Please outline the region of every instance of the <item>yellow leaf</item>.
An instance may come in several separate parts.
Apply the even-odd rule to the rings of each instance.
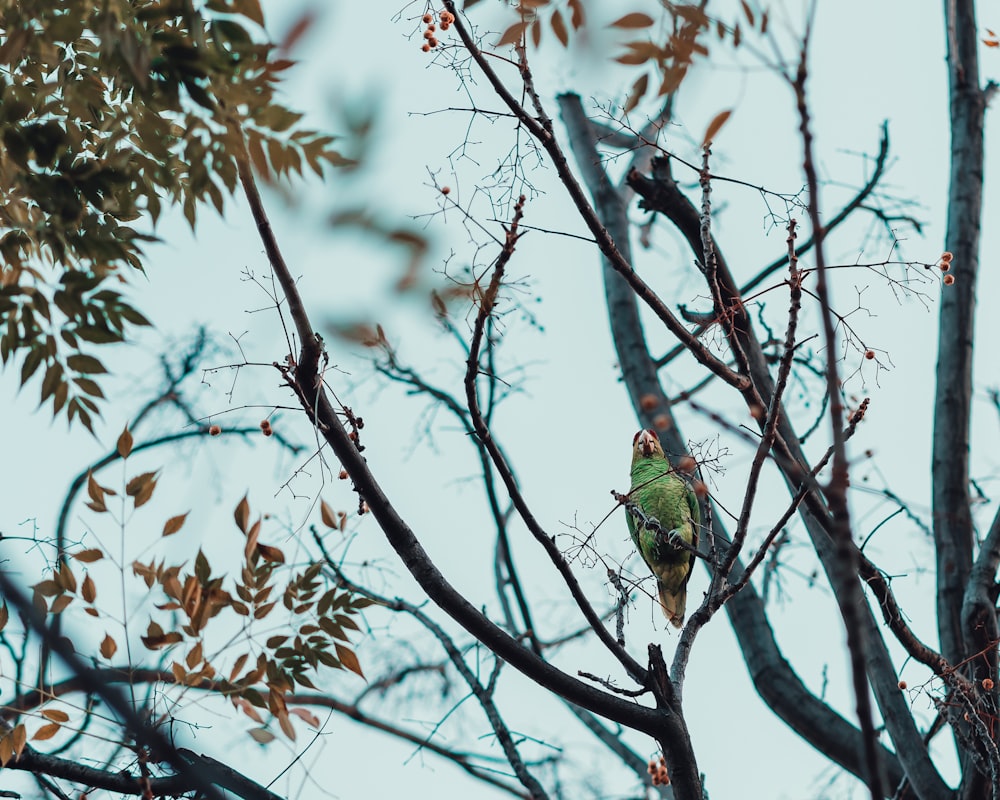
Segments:
[[[725,110],[714,117],[706,129],[703,139],[702,146],[706,146],[712,141],[729,118],[732,112],[731,110]]]
[[[120,457],[124,459],[128,458],[132,450],[133,444],[133,438],[126,424],[117,441],[116,449]]]
[[[638,12],[633,12],[623,16],[611,24],[609,27],[613,27],[625,29],[639,29],[649,27],[653,25],[654,21],[649,15]]]

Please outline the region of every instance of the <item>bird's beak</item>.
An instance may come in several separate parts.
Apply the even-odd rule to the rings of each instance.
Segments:
[[[656,437],[648,430],[643,430],[640,435],[639,440],[639,444],[641,452],[644,457],[649,457],[655,452]]]

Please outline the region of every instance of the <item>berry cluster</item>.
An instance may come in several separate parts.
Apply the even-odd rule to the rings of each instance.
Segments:
[[[653,786],[668,785],[670,780],[664,757],[661,756],[657,759],[651,759],[648,766],[647,771],[651,777]]]
[[[437,36],[438,26],[434,22],[434,15],[428,12],[423,15],[422,21],[426,26],[423,34],[424,42],[421,48],[423,52],[428,52],[437,47],[439,42]],[[438,22],[441,31],[447,31],[455,20],[454,15],[446,9],[438,13]]]
[[[953,259],[953,253],[946,251],[941,256],[939,262],[939,269],[943,272],[948,273],[951,268],[951,263]],[[955,278],[953,274],[945,274],[943,278],[944,285],[951,285],[955,282]]]
[[[273,432],[270,422],[266,419],[260,422],[260,428],[264,436],[272,436]]]

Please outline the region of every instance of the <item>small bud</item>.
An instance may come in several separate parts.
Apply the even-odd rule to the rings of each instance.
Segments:
[[[706,484],[702,481],[697,480],[692,482],[692,489],[697,497],[702,498],[707,497],[708,491]]]
[[[429,52],[431,49],[430,45],[426,43],[424,43],[420,49],[424,52]]]
[[[446,186],[443,186],[440,191],[444,195],[449,195],[451,191],[450,187]]]
[[[906,690],[907,688],[907,682],[904,680],[900,680],[897,685],[900,690]]]
[[[955,282],[955,276],[949,273],[943,277],[943,281],[944,285],[949,286],[953,285]]]
[[[270,430],[271,426],[270,422],[266,419],[260,422],[259,426],[262,431],[266,432]]]
[[[949,251],[944,251],[941,256],[939,260],[944,263],[950,263],[953,259],[953,254]]]
[[[423,38],[429,40],[434,38],[434,36],[433,32],[429,27],[428,29],[424,31]]]
[[[423,23],[428,24],[432,23],[433,17],[430,13],[425,13],[422,18]]]
[[[678,461],[677,468],[680,472],[691,473],[695,470],[697,465],[695,459],[688,455],[685,455]]]
[[[209,429],[209,434],[212,436],[217,436],[221,434],[221,427],[218,425],[211,425]]]
[[[659,405],[659,401],[655,394],[646,394],[641,397],[640,402],[640,408],[644,411],[651,411]]]
[[[273,435],[273,430],[269,427],[261,430],[264,436],[269,437]]]
[[[982,687],[987,691],[992,691],[995,685],[993,680],[989,678],[982,679]]]
[[[653,422],[654,426],[659,430],[667,430],[671,425],[669,416],[665,414],[659,414],[654,417]]]
[[[873,360],[874,359],[876,354],[873,350],[869,349],[865,351],[865,358],[869,360]]]
[[[939,264],[939,269],[943,272],[948,272],[951,268],[951,261],[944,261]]]
[[[751,416],[755,419],[759,420],[764,418],[766,411],[762,405],[754,405],[750,406],[749,411]]]
[[[348,478],[348,474],[346,470],[347,469],[341,469],[339,473],[338,478],[341,480],[345,480]]]
[[[432,23],[431,23],[427,25],[427,31],[428,31],[432,32],[436,30],[436,26]]]
[[[429,44],[431,48],[435,48],[438,44],[438,40],[432,36],[432,37],[428,39],[428,44]]]

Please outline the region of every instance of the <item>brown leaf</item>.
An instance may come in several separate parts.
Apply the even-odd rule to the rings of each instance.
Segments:
[[[126,494],[131,497],[135,497],[141,493],[151,480],[155,479],[156,472],[145,472],[131,478],[126,485]]]
[[[133,438],[126,424],[117,441],[116,448],[120,457],[124,459],[128,458],[133,448]]]
[[[90,548],[72,554],[73,558],[83,563],[92,563],[104,558],[103,551],[97,548]]]
[[[0,608],[0,630],[1,632],[9,620],[9,611],[6,603],[4,602]]]
[[[169,518],[166,522],[163,529],[162,536],[169,536],[179,531],[183,525],[189,512]]]
[[[648,88],[649,77],[648,74],[643,74],[634,82],[623,110],[626,115],[635,108],[645,94]]]
[[[702,146],[706,146],[711,143],[720,130],[727,121],[731,115],[732,110],[725,110],[716,115],[709,124],[705,132],[703,139]]]
[[[246,535],[250,511],[247,496],[245,495],[239,503],[234,512],[235,522],[241,531]]]
[[[283,553],[279,548],[268,545],[258,543],[257,548],[263,558],[267,561],[274,563],[285,563],[285,557]]]
[[[741,5],[744,13],[750,26],[753,27],[755,23],[755,16],[753,11],[750,7],[746,0],[741,0]]]
[[[336,642],[336,649],[337,657],[345,668],[364,678],[362,669],[355,653],[350,649]]]
[[[93,603],[96,598],[96,584],[88,573],[83,580],[81,587],[81,597],[88,603]]]
[[[41,715],[45,718],[53,722],[64,723],[69,721],[69,715],[64,711],[56,709],[45,709],[41,711]]]
[[[281,729],[291,741],[295,741],[296,737],[296,733],[287,712],[281,712],[276,715]]]
[[[571,10],[571,24],[574,30],[578,30],[583,26],[585,19],[585,15],[582,0],[569,0],[568,4]]]
[[[77,581],[68,562],[64,561],[60,565],[58,572],[55,577],[58,584],[66,591],[75,593],[77,588]]]
[[[261,744],[266,744],[272,741],[277,737],[264,727],[259,728],[251,729],[248,733],[254,740]]]
[[[104,501],[104,495],[106,491],[103,487],[98,484],[91,473],[88,473],[88,481],[87,486],[88,494],[92,501],[86,505],[93,510],[99,513],[107,511]]]
[[[520,42],[529,24],[527,21],[522,21],[512,25],[504,31],[496,45],[498,47],[506,45],[515,45]]]
[[[100,654],[107,660],[109,660],[113,657],[117,650],[117,645],[114,639],[108,634],[106,634],[100,645]]]
[[[290,708],[289,713],[297,716],[308,724],[315,728],[320,727],[320,720],[315,714],[304,708]]]
[[[11,734],[13,738],[13,745],[14,753],[19,757],[25,748],[27,740],[27,731],[24,724],[20,724],[15,727]]]
[[[50,609],[50,613],[54,614],[58,614],[65,610],[68,605],[73,601],[73,597],[69,595],[62,595],[54,600]]]
[[[35,592],[46,597],[50,597],[58,595],[62,590],[56,581],[51,579],[46,579],[34,585],[33,588]]]
[[[322,499],[320,503],[321,517],[323,524],[330,528],[334,528],[338,527],[336,515],[330,506]]]
[[[237,660],[230,674],[230,682],[235,681],[240,671],[245,664],[248,658],[248,654],[244,653]]]
[[[38,729],[32,737],[32,740],[37,741],[43,741],[51,738],[60,730],[61,726],[60,724],[54,722],[44,725]]]
[[[202,661],[203,653],[202,643],[198,642],[187,655],[185,661],[189,669],[193,669]]]
[[[558,9],[556,9],[551,19],[551,25],[554,33],[559,41],[564,47],[568,47],[568,33],[564,19]]]
[[[653,25],[654,21],[649,15],[639,12],[633,12],[623,16],[608,26],[625,29],[639,29],[649,27]]]

